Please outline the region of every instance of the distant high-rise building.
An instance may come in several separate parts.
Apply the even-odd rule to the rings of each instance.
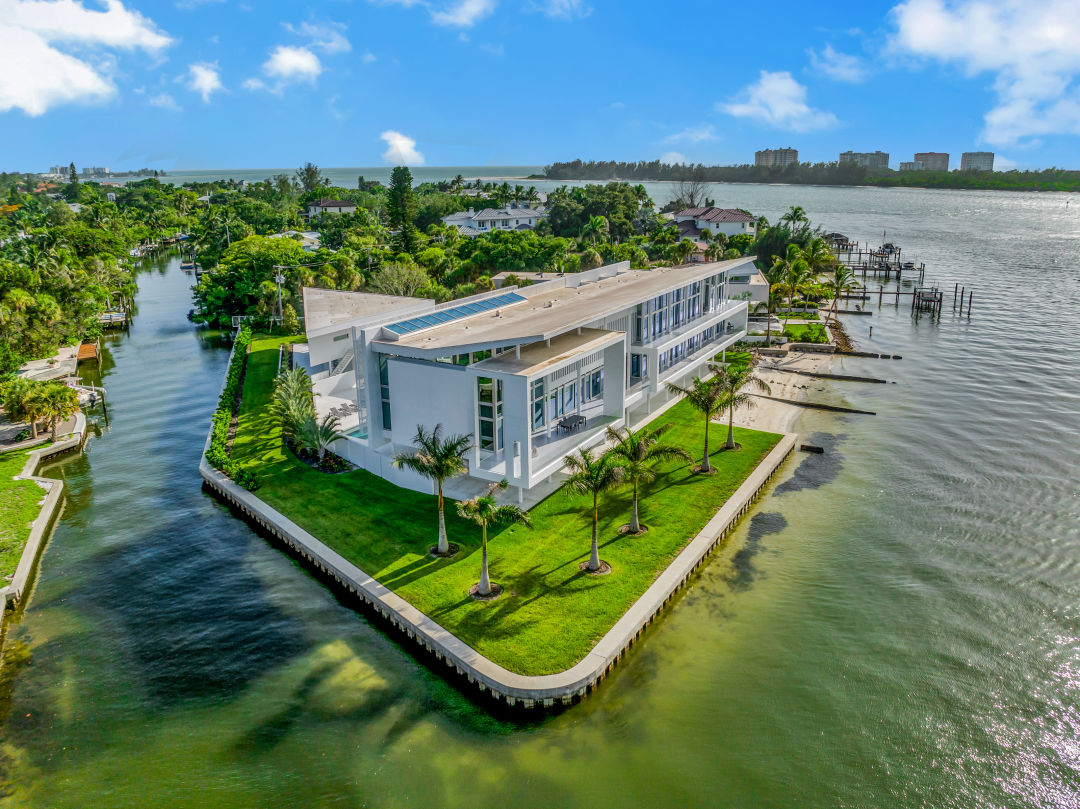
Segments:
[[[876,169],[888,169],[890,154],[878,150],[872,152],[858,152],[848,151],[839,154],[839,164],[853,163],[867,168]]]
[[[950,155],[948,153],[926,152],[928,153],[914,153],[914,162],[923,162],[925,170],[932,171],[948,171]]]
[[[85,176],[99,176],[106,175],[110,172],[107,167],[84,167],[81,172]]]
[[[910,171],[921,171],[926,169],[925,164],[920,161],[902,161],[899,165],[899,169],[901,172]]]
[[[991,152],[979,151],[981,152],[966,152],[962,153],[961,166],[961,171],[993,171],[995,154]]]
[[[798,163],[798,150],[793,148],[789,147],[785,148],[760,150],[755,152],[755,165],[765,167],[782,167]]]

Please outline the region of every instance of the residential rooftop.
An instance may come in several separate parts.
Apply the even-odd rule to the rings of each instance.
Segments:
[[[738,209],[725,209],[712,206],[708,207],[697,207],[684,209],[676,213],[675,217],[692,217],[697,220],[719,223],[731,223],[754,222],[757,218]]]
[[[681,283],[690,283],[752,261],[753,256],[725,261],[699,264],[687,267],[616,271],[616,264],[608,268],[609,274],[598,278],[590,273],[567,274],[560,280],[516,290],[525,300],[450,322],[398,336],[384,328],[383,339],[374,341],[373,345],[391,353],[407,349],[439,356],[471,349],[475,346],[510,345],[545,340],[594,321],[599,313],[626,308],[660,294]]]
[[[343,323],[381,316],[389,319],[399,312],[403,315],[421,308],[429,307],[435,302],[427,299],[388,295],[350,292],[310,287],[304,287],[302,296],[306,330],[310,334]]]

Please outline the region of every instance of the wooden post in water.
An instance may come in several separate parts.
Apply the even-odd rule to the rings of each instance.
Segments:
[[[968,298],[967,315],[970,320],[971,314],[971,305],[973,294],[973,292],[970,292]]]
[[[953,308],[954,313],[956,309],[956,301],[957,293],[959,286],[958,282],[954,284]]]
[[[879,284],[879,308],[880,308],[882,304],[883,290],[883,285]]]
[[[960,304],[959,313],[962,317],[964,306],[965,288],[961,286],[960,295]]]

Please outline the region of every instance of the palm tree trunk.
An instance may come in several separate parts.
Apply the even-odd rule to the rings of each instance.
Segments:
[[[51,439],[54,443],[57,438],[58,419],[54,417],[51,421]]]
[[[733,439],[733,406],[729,406],[729,426],[727,442],[725,448],[730,450],[735,448],[735,443]]]
[[[766,347],[771,346],[771,318],[773,311],[771,297],[770,298],[767,309]],[[771,296],[771,286],[768,294]]]
[[[633,502],[632,517],[630,525],[630,533],[638,533],[640,530],[639,515],[638,503],[639,505],[638,492],[638,488],[636,479],[633,486]]]
[[[30,420],[30,425],[32,434],[32,438],[35,439],[38,437],[38,430],[37,423],[36,419],[32,417]]]
[[[449,549],[445,525],[444,500],[442,489],[442,481],[438,482],[438,535],[437,550],[439,554],[447,554]]]
[[[708,472],[711,470],[709,458],[709,428],[711,420],[711,413],[706,413],[705,435],[704,442],[703,460],[700,469],[703,472]]]
[[[482,528],[482,568],[480,581],[477,593],[482,596],[488,596],[491,592],[489,573],[487,547],[487,528],[485,524]]]
[[[597,494],[594,495],[591,554],[588,569],[592,571],[597,571],[600,567],[600,562],[598,552],[598,521]]]

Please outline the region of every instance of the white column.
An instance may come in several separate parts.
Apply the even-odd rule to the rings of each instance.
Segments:
[[[626,342],[625,338],[604,348],[604,367],[603,409],[605,416],[612,416],[617,418],[623,413],[624,409],[626,390]]]
[[[531,420],[528,379],[523,376],[508,376],[503,378],[503,425],[507,459],[506,466],[508,480],[518,486],[528,488],[531,454]],[[516,459],[513,452],[514,441],[518,443],[519,449]]]

